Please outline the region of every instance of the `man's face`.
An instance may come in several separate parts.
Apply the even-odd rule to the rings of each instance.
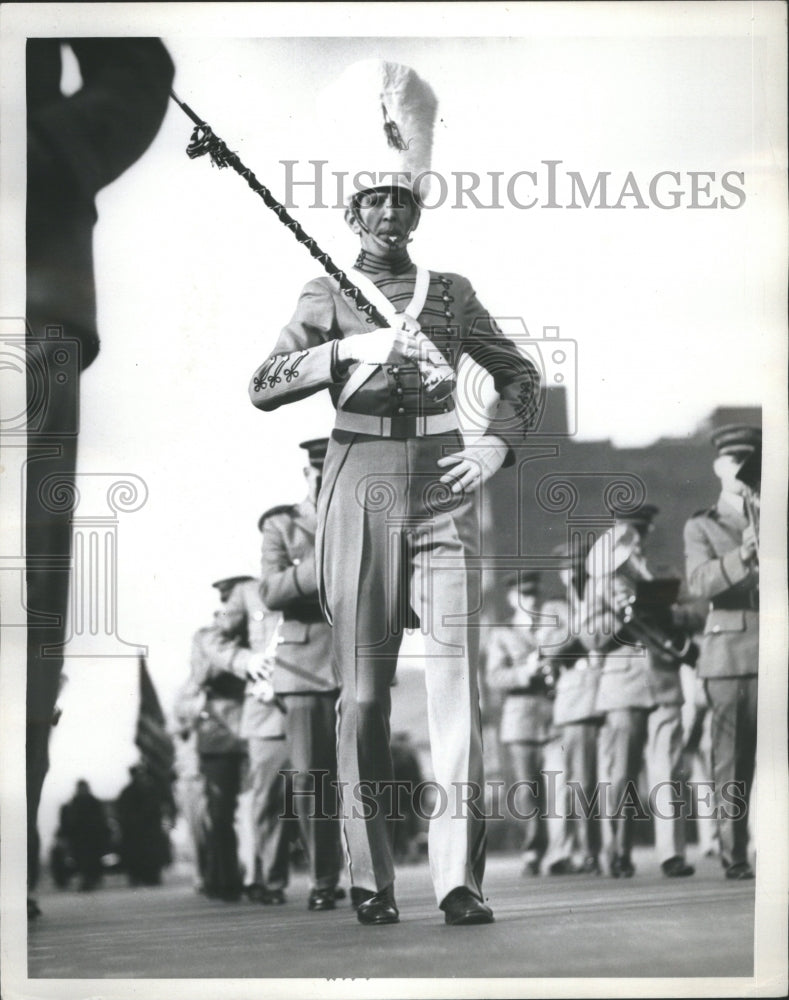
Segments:
[[[223,606],[215,612],[215,620],[218,627],[225,636],[234,637],[242,634],[245,624],[245,616],[242,609],[236,608],[223,603]]]
[[[381,241],[392,249],[397,249],[404,245],[409,235],[416,227],[419,215],[417,207],[412,197],[404,188],[386,188],[363,192],[355,198],[356,213],[349,212],[346,216],[350,228],[360,236],[362,247],[371,252],[380,254],[382,250]],[[364,224],[359,226],[359,219]]]
[[[738,494],[742,494],[746,485],[740,480],[736,478],[738,472],[742,465],[744,460],[744,456],[730,455],[721,455],[716,458],[713,466],[714,472],[719,479],[723,490],[727,492]]]
[[[322,470],[311,465],[304,468],[304,475],[307,482],[308,490],[308,495],[312,502],[316,504],[318,495],[320,490],[322,478]]]

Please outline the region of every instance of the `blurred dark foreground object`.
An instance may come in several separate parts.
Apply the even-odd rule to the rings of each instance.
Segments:
[[[39,846],[36,824],[42,785],[48,768],[48,746],[61,670],[68,595],[71,540],[71,503],[55,502],[73,493],[79,419],[79,373],[92,362],[98,351],[92,239],[97,216],[93,198],[141,156],[154,138],[165,115],[174,69],[162,41],[154,38],[85,38],[64,40],[47,38],[27,41],[27,223],[26,228],[27,409],[26,556],[28,625],[27,670],[27,797],[29,889],[34,889],[38,878]],[[71,48],[78,63],[83,86],[66,98],[60,90],[63,43]],[[35,902],[28,912],[37,915]]]

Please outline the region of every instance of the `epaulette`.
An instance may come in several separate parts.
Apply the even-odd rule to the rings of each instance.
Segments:
[[[271,508],[264,512],[259,519],[258,524],[258,530],[262,531],[263,524],[266,519],[272,516],[280,514],[287,513],[293,516],[296,512],[297,505],[293,504],[282,504]]]

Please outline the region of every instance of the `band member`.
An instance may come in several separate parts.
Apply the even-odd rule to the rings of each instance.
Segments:
[[[721,858],[728,879],[753,879],[753,871],[748,858],[748,808],[754,776],[757,726],[757,686],[759,649],[758,480],[748,481],[741,476],[744,463],[761,465],[761,432],[758,428],[732,424],[716,431],[711,439],[717,454],[712,467],[721,484],[721,493],[715,506],[698,512],[686,523],[684,535],[688,587],[692,595],[709,599],[710,605],[698,668],[712,712],[712,765],[715,788]],[[735,806],[730,799],[736,793]]]
[[[631,877],[635,872],[631,857],[634,824],[638,815],[646,819],[648,812],[641,813],[637,797],[637,782],[645,756],[656,852],[665,877],[693,876],[694,868],[685,862],[685,822],[678,802],[683,742],[681,709],[683,697],[679,675],[680,658],[663,652],[656,643],[646,642],[640,630],[628,622],[641,582],[652,578],[641,547],[658,508],[646,505],[600,537],[587,555],[588,587],[585,604],[587,618],[580,638],[591,650],[604,656],[595,710],[605,715],[598,742],[598,770],[601,786],[609,792],[603,805],[603,846],[608,856],[610,874],[614,877]]]
[[[306,441],[300,446],[308,452],[309,461],[304,473],[308,484],[308,496],[299,504],[276,507],[264,513],[259,522],[262,538],[260,591],[268,607],[282,614],[273,661],[272,688],[284,706],[284,725],[293,773],[293,801],[309,863],[310,885],[308,909],[318,911],[334,910],[340,876],[344,866],[339,808],[337,800],[336,706],[340,684],[332,659],[331,630],[319,605],[315,555],[316,508],[328,439]]]
[[[206,867],[206,847],[208,828],[208,816],[203,777],[200,770],[200,759],[197,743],[197,724],[204,705],[205,696],[202,690],[195,685],[190,678],[179,688],[173,710],[173,731],[175,750],[175,767],[177,775],[174,791],[177,813],[184,818],[188,834],[194,867],[194,889],[199,892],[203,892]]]
[[[456,274],[431,272],[412,263],[407,246],[420,218],[422,190],[419,183],[429,169],[436,100],[431,88],[408,67],[373,61],[354,66],[331,93],[337,129],[349,129],[348,141],[368,143],[355,162],[372,184],[352,197],[346,212],[347,221],[362,247],[352,277],[392,324],[379,330],[328,277],[311,281],[304,289],[292,319],[250,382],[253,404],[266,412],[328,387],[337,412],[327,454],[318,506],[316,561],[321,600],[333,629],[333,653],[343,683],[339,707],[339,771],[346,798],[344,830],[353,886],[370,896],[356,910],[361,924],[397,923],[399,917],[394,895],[394,868],[386,817],[392,771],[390,748],[390,690],[404,628],[419,621],[425,647],[427,706],[435,778],[448,796],[483,783],[475,630],[468,627],[468,616],[479,608],[477,569],[469,573],[467,558],[480,550],[475,490],[509,458],[509,445],[520,442],[533,412],[538,381],[536,370],[501,333],[479,302],[468,280]],[[485,850],[484,819],[467,801],[442,808],[440,795],[429,827],[429,857],[436,898],[448,924],[488,923],[494,918],[481,893]],[[454,370],[465,353],[491,374],[500,399],[484,436],[465,448],[450,396]],[[373,791],[371,808],[360,807],[359,794],[364,788]]]
[[[193,638],[191,662],[191,683],[203,692],[205,699],[197,723],[197,743],[205,789],[208,818],[203,891],[209,897],[233,902],[240,898],[242,887],[235,819],[246,756],[246,745],[240,735],[245,683],[233,670],[233,662],[243,647],[238,639],[229,637],[222,631],[222,613],[216,612],[214,624],[198,630]],[[236,577],[217,582],[221,600],[226,601],[234,585],[248,577]]]
[[[247,759],[242,785],[244,791],[239,801],[239,819],[242,838],[251,841],[251,863],[243,892],[250,898],[267,905],[278,905],[285,902],[285,889],[288,884],[290,848],[297,835],[295,823],[285,817],[286,783],[281,772],[290,767],[282,706],[260,688],[256,667],[261,667],[281,616],[266,607],[260,596],[260,581],[252,578],[231,579],[213,584],[227,597],[223,602],[219,623],[222,634],[241,645],[232,660],[231,671],[246,681],[239,735],[246,741]]]
[[[571,845],[572,868],[577,871],[599,874],[600,829],[599,818],[584,803],[593,803],[597,780],[597,744],[602,717],[597,707],[597,698],[601,669],[601,656],[595,652],[587,652],[575,637],[581,614],[586,582],[584,552],[573,553],[566,543],[553,551],[567,562],[559,573],[567,592],[565,620],[569,625],[565,633],[571,640],[561,654],[553,704],[553,724],[561,731],[562,769],[567,790],[565,796],[567,835]]]
[[[491,628],[486,655],[486,678],[489,689],[503,692],[499,739],[508,756],[513,785],[518,791],[516,809],[522,828],[522,875],[537,875],[546,846],[546,832],[540,816],[540,793],[545,745],[549,740],[552,714],[551,687],[547,682],[540,657],[539,572],[515,572],[506,581],[508,602],[513,612],[508,624]]]

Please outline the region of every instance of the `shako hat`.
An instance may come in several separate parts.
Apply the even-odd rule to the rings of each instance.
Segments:
[[[343,181],[346,204],[361,191],[395,186],[407,189],[420,205],[429,188],[433,135],[438,103],[432,88],[411,67],[377,58],[351,64],[319,97],[319,113],[326,138],[324,151],[332,173],[347,174]]]

